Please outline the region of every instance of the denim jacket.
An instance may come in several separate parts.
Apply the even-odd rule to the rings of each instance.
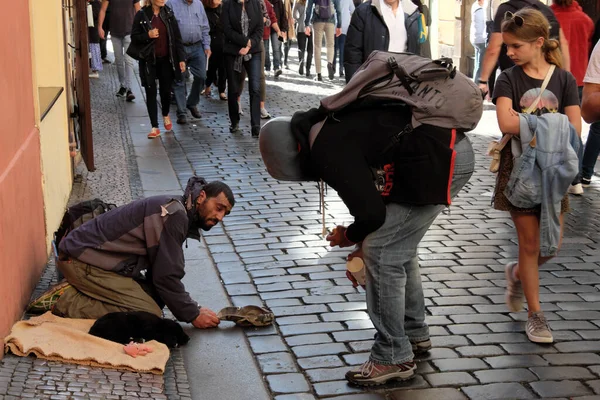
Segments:
[[[560,224],[559,219],[561,207],[561,202],[571,183],[578,173],[578,153],[581,142],[574,128],[570,123],[567,116],[559,113],[547,113],[540,116],[528,114],[520,114],[520,139],[522,154],[514,159],[514,165],[510,178],[504,193],[509,201],[516,207],[525,208],[532,208],[541,205],[540,224],[540,252],[542,256],[554,256],[558,250],[560,235]]]

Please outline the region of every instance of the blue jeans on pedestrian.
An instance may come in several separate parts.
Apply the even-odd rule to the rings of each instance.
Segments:
[[[346,34],[342,34],[335,38],[334,45],[334,52],[333,65],[335,69],[335,67],[339,52],[339,73],[342,74],[344,73],[344,50],[346,38]]]
[[[173,89],[177,106],[177,116],[186,115],[186,107],[194,107],[198,105],[200,97],[200,92],[204,89],[205,85],[207,69],[206,66],[206,57],[203,45],[201,42],[191,46],[184,46],[186,57],[185,61],[188,68],[191,72],[194,79],[186,102],[186,79],[184,78],[180,81],[174,82]],[[180,68],[177,64],[176,68]]]
[[[271,69],[271,63],[269,47],[270,39],[268,38],[263,40],[264,47],[265,67],[265,71],[270,71]]]
[[[115,57],[115,64],[117,68],[118,79],[121,87],[131,90],[134,73],[134,59],[125,53],[131,42],[130,34],[124,37],[111,36],[111,40]]]
[[[473,44],[475,51],[474,67],[473,78],[477,83],[481,76],[482,65],[486,50],[486,46],[485,42],[483,43],[479,43]]]
[[[273,54],[273,70],[276,71],[281,69],[282,63],[282,42],[278,41],[278,36],[276,32],[272,32],[270,38]]]
[[[366,237],[362,244],[364,259],[366,267],[366,291],[367,307],[370,318],[377,331],[370,357],[376,363],[390,365],[412,361],[414,357],[411,342],[419,342],[429,339],[429,330],[425,320],[425,306],[418,259],[417,247],[430,226],[443,209],[445,205],[429,205],[421,206],[391,203],[386,206],[386,218],[383,226]],[[475,166],[473,149],[468,138],[464,137],[455,146],[456,155],[453,179],[451,185],[451,197],[455,196],[471,177]]]

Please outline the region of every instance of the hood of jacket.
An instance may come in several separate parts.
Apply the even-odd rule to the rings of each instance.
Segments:
[[[199,240],[201,236],[200,231],[199,216],[197,210],[197,199],[207,182],[203,177],[191,176],[188,181],[182,198],[182,202],[186,209],[189,222],[187,235],[185,236],[188,238]]]

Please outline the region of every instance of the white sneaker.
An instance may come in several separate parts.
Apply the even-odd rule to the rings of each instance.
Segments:
[[[534,312],[528,319],[526,325],[526,333],[530,341],[537,343],[553,343],[553,336],[547,321],[542,312]]]
[[[580,183],[578,183],[574,185],[570,185],[569,190],[568,188],[568,193],[576,195],[581,195],[584,193],[582,184]]]
[[[243,109],[242,111],[241,101],[238,101],[238,112],[240,116],[243,116],[244,114]]]
[[[270,119],[271,117],[271,116],[265,108],[261,108],[260,112],[261,116],[261,119]]]
[[[99,78],[100,76],[98,72],[90,72],[89,74],[89,78]]]

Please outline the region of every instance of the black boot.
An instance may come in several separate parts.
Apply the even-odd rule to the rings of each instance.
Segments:
[[[329,78],[331,80],[335,79],[334,78],[335,70],[333,65],[332,63],[328,63],[327,66]]]
[[[299,69],[299,73],[300,75],[304,75],[304,61],[300,61]]]
[[[321,73],[317,73],[317,76],[315,80],[320,82],[324,81],[323,80]]]

